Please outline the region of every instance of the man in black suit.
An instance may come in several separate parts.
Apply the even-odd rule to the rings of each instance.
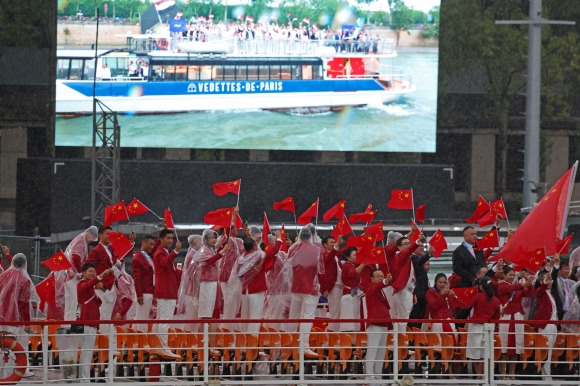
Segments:
[[[409,319],[423,319],[425,314],[426,306],[425,294],[429,287],[428,271],[427,266],[430,259],[435,250],[431,245],[428,253],[424,253],[424,245],[420,245],[411,256],[415,273],[416,280],[415,295],[416,301],[409,316]],[[421,328],[422,323],[409,323],[409,327],[414,327]]]
[[[464,239],[463,243],[454,250],[452,257],[452,269],[461,279],[459,287],[470,287],[474,285],[475,273],[482,267],[486,266],[483,250],[476,249],[477,233],[473,226],[466,226],[463,230],[463,235]]]

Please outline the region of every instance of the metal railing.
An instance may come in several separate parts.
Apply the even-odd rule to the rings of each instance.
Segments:
[[[503,385],[524,384],[551,385],[556,382],[562,385],[576,385],[580,382],[579,367],[579,332],[558,332],[552,349],[547,342],[551,338],[526,327],[522,352],[517,361],[501,360],[501,340],[496,330],[497,324],[509,322],[484,323],[482,333],[482,358],[468,361],[467,346],[469,331],[460,328],[455,336],[414,328],[399,332],[400,324],[394,323],[381,347],[385,350],[384,358],[377,358],[379,371],[368,371],[367,351],[375,336],[364,332],[343,332],[324,329],[327,320],[316,320],[307,341],[305,332],[285,332],[282,328],[297,320],[264,320],[258,335],[237,331],[252,320],[202,320],[182,321],[162,321],[172,325],[167,334],[167,351],[161,347],[156,321],[134,321],[149,323],[153,333],[144,333],[112,324],[107,333],[95,335],[95,347],[64,347],[66,341],[74,338],[57,321],[39,321],[31,323],[36,326],[30,336],[28,353],[35,376],[22,381],[28,384],[64,384],[77,381],[78,352],[93,350],[91,380],[126,385],[145,380],[152,384],[172,384],[207,385],[212,383],[227,385],[271,384],[398,384],[403,379],[419,384]],[[504,379],[504,374],[498,374],[500,364],[516,363],[515,379]],[[551,361],[553,382],[542,378],[541,368]],[[475,374],[473,369],[478,363],[483,366],[483,374]],[[183,327],[200,326],[199,332],[191,332]],[[10,372],[9,363],[0,364],[0,374],[3,369]],[[356,320],[335,320],[332,322],[353,322]],[[580,326],[580,321],[574,321],[573,325]]]

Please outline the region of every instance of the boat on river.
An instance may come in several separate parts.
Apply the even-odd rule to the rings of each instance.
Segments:
[[[188,41],[173,41],[153,35],[135,35],[127,37],[127,45],[124,49],[102,50],[81,50],[59,49],[57,55],[56,112],[60,116],[93,114],[93,96],[113,111],[130,114],[170,113],[217,110],[259,109],[302,112],[307,111],[318,112],[352,106],[378,105],[393,102],[415,90],[410,73],[392,65],[397,55],[392,40],[364,43],[337,40],[327,41],[310,40],[297,42],[245,41],[234,39],[204,42]]]

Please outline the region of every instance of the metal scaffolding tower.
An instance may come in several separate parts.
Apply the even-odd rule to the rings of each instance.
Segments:
[[[120,201],[120,128],[117,118],[117,113],[111,111],[106,105],[94,98],[92,156],[91,223],[97,225],[103,225],[104,211],[106,207]],[[97,115],[97,106],[99,112]]]

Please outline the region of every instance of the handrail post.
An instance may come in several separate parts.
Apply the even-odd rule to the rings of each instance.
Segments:
[[[398,343],[399,327],[399,323],[393,323],[393,377],[395,380],[398,379],[398,348],[399,344]],[[388,351],[388,332],[387,335],[387,340],[384,345],[387,345],[387,353]]]
[[[113,383],[114,378],[116,371],[115,367],[114,354],[114,350],[115,352],[117,347],[116,340],[116,330],[115,325],[109,324],[108,335],[108,339],[109,343],[108,348],[108,365],[109,371],[107,375],[107,383]]]
[[[302,322],[299,322],[299,328],[298,326],[299,334],[299,380],[302,381],[304,380],[304,336],[302,328]]]
[[[44,325],[42,326],[43,332],[41,339],[42,337],[42,358],[43,372],[42,376],[43,384],[47,384],[48,382],[48,346],[49,342],[48,335],[48,325]]]
[[[485,338],[484,347],[484,379],[486,384],[490,384],[494,377],[493,370],[494,372],[494,341],[495,323],[484,323],[484,340]]]
[[[204,359],[204,383],[206,386],[209,382],[209,323],[205,322],[204,321],[203,329],[204,343],[203,341]]]

